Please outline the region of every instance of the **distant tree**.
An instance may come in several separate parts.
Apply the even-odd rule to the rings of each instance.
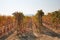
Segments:
[[[37,19],[39,24],[38,23],[39,27],[38,28],[40,32],[42,32],[41,29],[43,27],[42,22],[42,16],[44,16],[44,12],[42,10],[38,10],[36,15],[35,15]]]
[[[17,20],[17,31],[21,31],[20,30],[21,25],[20,27],[20,25],[23,21],[24,16],[23,13],[19,12],[16,12],[12,14],[14,15],[16,20]],[[19,33],[20,32],[18,32],[18,33]]]
[[[24,16],[23,13],[19,12],[16,12],[12,14],[14,15],[16,20],[17,20],[17,21],[19,25],[22,21]]]
[[[44,12],[42,10],[38,10],[36,16],[38,19],[40,27],[42,24],[42,16],[44,16]]]
[[[57,21],[58,20],[60,20],[60,11],[56,11],[52,12],[52,21],[53,23]]]

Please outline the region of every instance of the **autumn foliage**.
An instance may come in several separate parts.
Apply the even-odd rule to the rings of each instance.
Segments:
[[[19,33],[21,33],[21,34],[25,32],[28,32],[29,31],[29,28],[28,25],[30,25],[30,24],[27,24],[31,22],[32,23],[31,20],[34,19],[35,22],[37,25],[40,25],[38,24],[39,20],[41,24],[41,21],[42,21],[42,23],[46,23],[47,25],[51,25],[51,27],[49,27],[57,30],[60,29],[60,10],[49,13],[47,15],[44,15],[44,12],[42,10],[39,10],[36,15],[30,17],[30,16],[24,16],[21,12],[15,12],[15,13],[13,13],[13,16],[2,16],[0,15],[0,36],[2,36],[11,31],[14,31],[15,30],[19,31]],[[42,18],[39,18],[42,17]],[[19,30],[16,29],[19,29]],[[42,14],[42,16],[41,15]],[[40,19],[42,19],[40,20]]]

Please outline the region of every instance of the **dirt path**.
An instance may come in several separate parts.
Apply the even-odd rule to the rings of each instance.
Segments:
[[[18,36],[17,35],[17,31],[16,31],[6,39],[4,40],[19,40]]]

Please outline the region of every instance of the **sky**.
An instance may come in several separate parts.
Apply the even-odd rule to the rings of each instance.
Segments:
[[[37,10],[41,10],[41,8],[46,15],[48,12],[52,12],[56,10],[59,10],[60,8],[60,0],[0,0],[0,15],[12,15],[12,13],[16,12],[14,11],[23,12],[24,15],[35,15],[37,12]]]

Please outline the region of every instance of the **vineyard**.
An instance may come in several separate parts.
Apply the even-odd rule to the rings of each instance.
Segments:
[[[44,12],[42,10],[38,10],[38,12],[36,13],[36,15],[33,16],[25,16],[25,15],[23,15],[23,13],[20,12],[15,12],[15,13],[13,13],[13,16],[0,16],[0,40],[5,40],[6,39],[6,40],[10,40],[9,37],[10,35],[12,35],[12,34],[16,33],[15,36],[18,36],[19,39],[24,40],[24,39],[28,40],[29,38],[30,40],[39,40],[44,38],[44,34],[45,36],[47,35],[47,38],[50,38],[51,37],[52,40],[54,40],[53,37],[57,37],[57,40],[60,39],[60,10],[59,11],[54,11],[54,12],[48,13],[48,15],[45,15]],[[13,37],[11,37],[11,40],[14,40],[12,39]],[[42,35],[42,38],[41,38]],[[48,39],[45,39],[48,40]],[[14,39],[15,40],[15,39]]]

